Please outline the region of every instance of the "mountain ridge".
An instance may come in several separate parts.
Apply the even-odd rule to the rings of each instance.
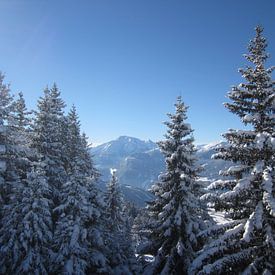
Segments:
[[[157,144],[150,140],[144,141],[135,137],[125,136],[121,136],[121,137],[106,143],[91,148],[91,153],[93,156],[95,165],[102,175],[102,180],[105,182],[109,181],[110,177],[110,169],[117,169],[117,173],[118,179],[121,185],[126,185],[147,190],[152,184],[158,180],[158,177],[161,172],[165,171],[165,163],[164,158],[157,145]],[[219,171],[226,168],[230,164],[222,160],[216,160],[211,158],[217,148],[225,145],[226,143],[221,141],[208,144],[196,145],[198,164],[204,168],[200,175],[200,176],[211,180],[220,179]]]

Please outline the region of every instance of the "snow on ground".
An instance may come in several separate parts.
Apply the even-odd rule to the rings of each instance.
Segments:
[[[231,220],[224,217],[224,213],[222,212],[216,212],[213,208],[209,208],[208,211],[209,214],[217,224],[224,224],[231,221]]]

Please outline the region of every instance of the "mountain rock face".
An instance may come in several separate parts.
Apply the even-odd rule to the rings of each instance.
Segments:
[[[96,166],[102,175],[102,180],[106,182],[110,180],[110,169],[117,169],[117,174],[120,185],[130,186],[133,188],[139,188],[147,190],[157,180],[159,175],[165,168],[164,159],[158,148],[157,144],[151,141],[144,141],[132,137],[122,136],[117,139],[90,149]],[[224,143],[214,143],[216,144],[201,145],[197,146],[197,154],[198,162],[203,168],[201,176],[210,180],[219,179],[219,171],[230,165],[222,160],[215,160],[210,157],[216,152],[215,149],[221,146]]]

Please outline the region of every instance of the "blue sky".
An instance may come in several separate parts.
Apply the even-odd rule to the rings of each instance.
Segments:
[[[234,0],[228,1],[213,0],[205,1],[131,0],[65,1],[35,0],[5,1],[1,0],[0,5],[0,69],[4,72],[13,92],[23,91],[29,108],[34,108],[38,97],[42,95],[44,87],[56,82],[68,106],[75,104],[78,109],[83,129],[94,143],[106,142],[121,135],[135,136],[144,139],[161,140],[166,128],[161,124],[166,118],[166,112],[173,112],[173,105],[177,96],[181,94],[186,104],[190,106],[188,119],[195,131],[194,135],[197,143],[206,143],[222,139],[221,134],[229,128],[243,128],[242,123],[223,107],[222,103],[227,101],[226,94],[232,85],[240,83],[241,79],[237,69],[245,65],[244,55],[249,39],[254,37],[254,27],[258,24],[265,26],[265,35],[269,42],[268,52],[272,55],[268,65],[275,65],[275,1]]]

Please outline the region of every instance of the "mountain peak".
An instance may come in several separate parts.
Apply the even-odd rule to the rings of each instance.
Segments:
[[[150,140],[146,141],[134,137],[126,136],[121,136],[116,139],[91,149],[91,152],[94,157],[94,162],[101,173],[103,181],[108,181],[110,177],[110,168],[117,169],[117,174],[120,184],[143,188],[147,189],[158,179],[158,175],[165,170],[165,163],[164,158],[156,144]],[[200,145],[196,146],[197,152],[197,156],[200,165],[202,165],[205,169],[201,172],[201,176],[213,179],[219,179],[219,170],[223,170],[228,164],[222,160],[214,160],[210,158],[220,146],[224,146],[225,142],[215,142],[215,143]]]
[[[117,138],[117,140],[127,142],[138,141],[142,141],[137,138],[132,137],[128,136],[121,136]]]

